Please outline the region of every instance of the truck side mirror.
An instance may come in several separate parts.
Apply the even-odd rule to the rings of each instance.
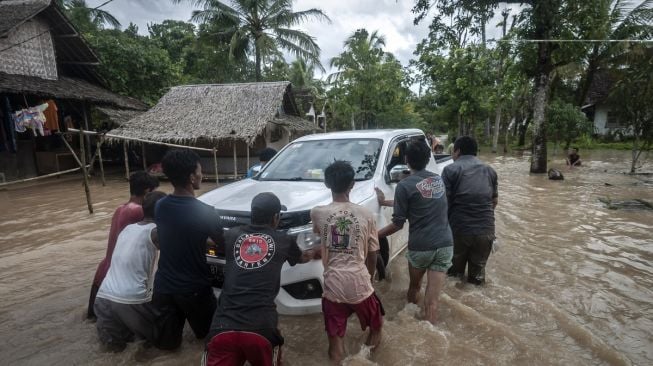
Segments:
[[[400,181],[410,174],[410,170],[408,166],[403,164],[398,164],[394,166],[393,166],[390,171],[390,182],[392,183],[396,183]]]

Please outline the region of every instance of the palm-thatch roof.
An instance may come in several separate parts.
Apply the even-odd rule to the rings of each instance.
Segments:
[[[12,29],[18,26],[24,22],[30,19],[50,5],[50,0],[4,0],[0,2],[0,19],[2,20],[0,23],[0,35],[3,35]]]
[[[112,105],[116,107],[139,110],[144,110],[148,107],[143,103],[135,99],[122,96],[111,92],[103,88],[90,83],[84,80],[62,76],[57,80],[50,80],[32,76],[18,75],[14,75],[0,72],[0,92],[19,94],[31,94],[46,97],[84,101],[101,104]]]
[[[253,143],[256,137],[262,133],[268,122],[288,126],[292,131],[312,129],[312,125],[300,118],[299,113],[296,107],[289,82],[264,82],[259,83],[187,85],[174,87],[160,99],[154,107],[120,127],[111,131],[113,135],[165,142],[194,142],[198,140],[218,141],[223,140],[242,140],[249,144]]]
[[[96,107],[97,110],[108,118],[113,124],[120,126],[143,113],[143,111],[123,109],[119,109],[108,107]]]

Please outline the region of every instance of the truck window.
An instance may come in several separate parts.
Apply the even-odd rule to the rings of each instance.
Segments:
[[[257,177],[260,181],[273,180],[302,181],[323,181],[325,168],[335,160],[345,160],[351,163],[356,173],[355,179],[359,181],[371,179],[375,172],[383,141],[379,139],[335,139],[329,140],[305,141],[292,143],[279,153],[272,161],[268,163]]]

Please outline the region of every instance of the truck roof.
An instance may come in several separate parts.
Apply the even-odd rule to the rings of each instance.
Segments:
[[[294,142],[330,139],[366,138],[374,138],[386,140],[397,136],[408,134],[423,134],[423,131],[416,129],[376,129],[374,130],[364,130],[344,131],[325,133],[321,133],[304,136],[294,140]]]

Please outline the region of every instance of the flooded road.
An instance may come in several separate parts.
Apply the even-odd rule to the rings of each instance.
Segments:
[[[562,182],[528,174],[528,158],[512,156],[484,157],[499,173],[500,194],[496,217],[500,249],[489,258],[487,286],[479,288],[449,280],[441,298],[440,323],[435,327],[416,319],[417,308],[406,305],[404,298],[408,282],[405,258],[399,257],[391,264],[391,280],[375,285],[387,311],[382,347],[369,357],[361,346],[364,336],[355,318],[350,319],[346,341],[350,365],[569,365],[653,365],[653,211],[608,210],[598,198],[615,200],[639,198],[653,202],[653,176],[635,178],[620,173],[628,168],[629,152],[598,151],[583,153],[584,167],[567,172],[562,156],[552,160],[551,166],[560,168],[567,178]],[[117,177],[103,188],[96,179],[91,190],[96,214],[88,215],[80,179],[74,178],[0,192],[0,364],[103,365],[126,364],[167,365],[198,364],[203,346],[186,328],[182,349],[170,354],[132,344],[121,354],[102,353],[93,324],[83,321],[90,284],[97,265],[105,253],[107,232],[113,210],[127,199],[128,185]],[[321,314],[299,317],[281,317],[280,327],[285,337],[284,357],[286,365],[326,365],[326,341]],[[169,185],[162,181],[162,190],[170,192]],[[212,188],[212,183],[204,182],[204,190]],[[645,170],[653,171],[650,163]]]

